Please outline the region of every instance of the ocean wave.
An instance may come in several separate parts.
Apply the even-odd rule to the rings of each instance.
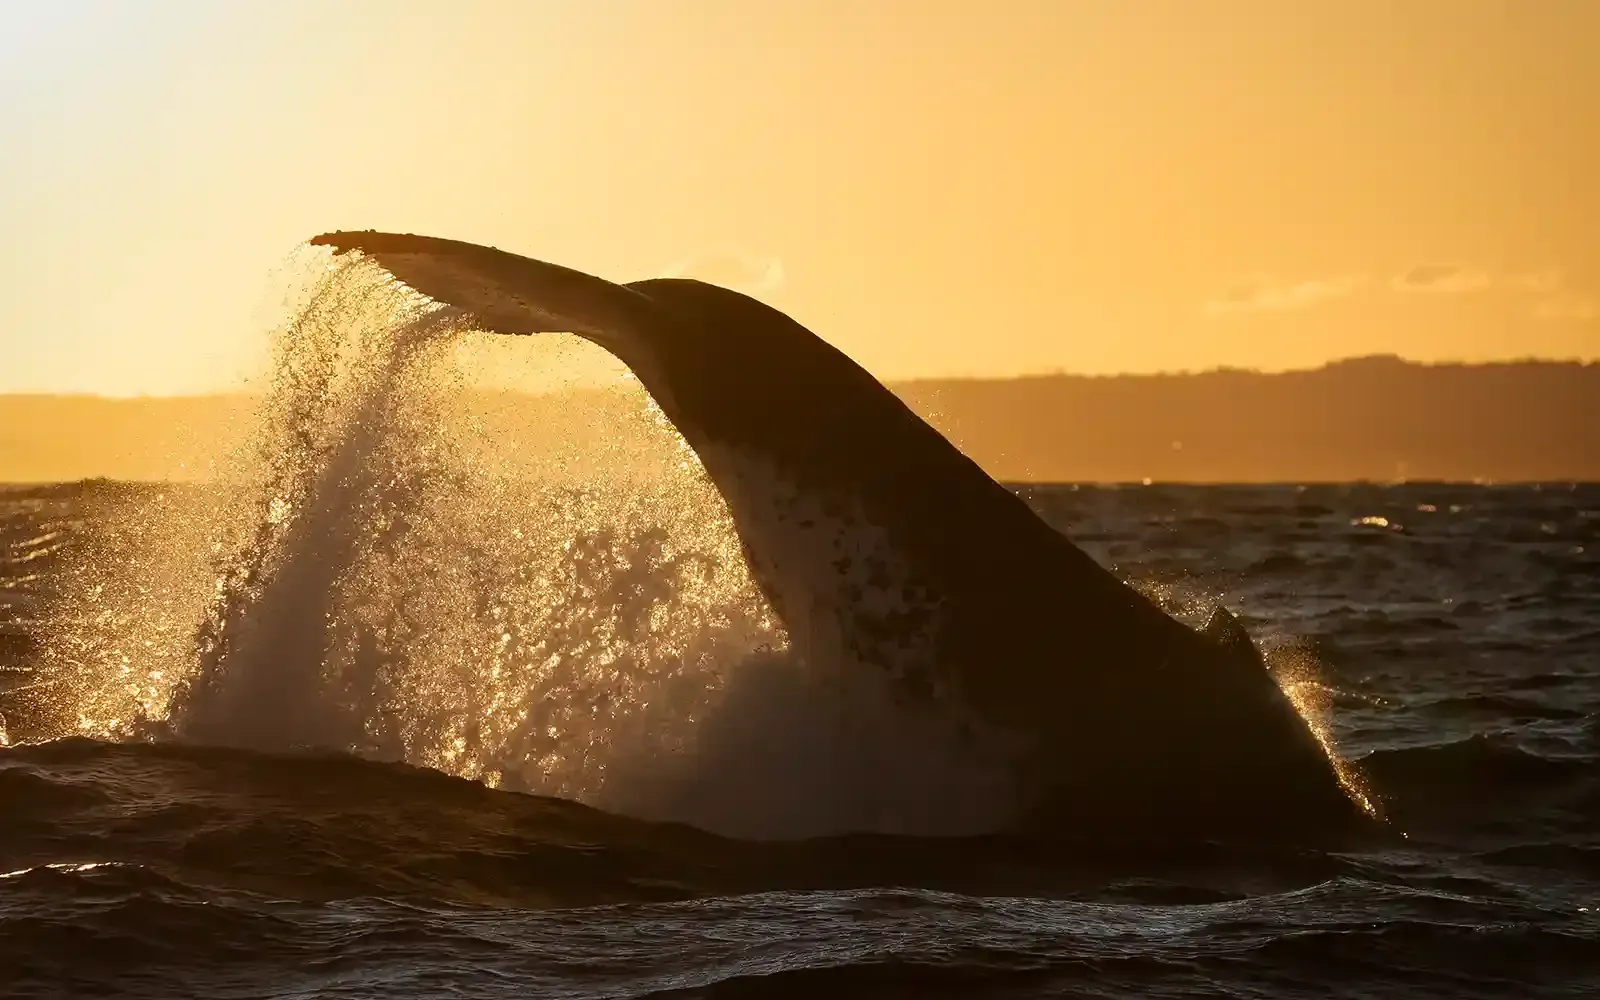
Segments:
[[[1380,780],[1421,789],[1463,785],[1485,785],[1501,788],[1525,788],[1567,783],[1594,771],[1594,762],[1586,759],[1546,757],[1520,746],[1513,737],[1503,734],[1477,734],[1467,738],[1443,744],[1375,751],[1361,759],[1362,766]]]
[[[1367,982],[1424,983],[1465,996],[1501,995],[1538,996],[1593,975],[1596,919],[1579,910],[1494,904],[1345,878],[1237,902],[1168,907],[957,894],[920,889],[762,892],[735,897],[541,911],[417,904],[372,898],[308,906],[231,893],[200,899],[178,882],[123,865],[35,877],[33,891],[62,890],[54,905],[11,922],[0,951],[17,987],[158,997],[174,989],[224,995],[272,982],[278,991],[376,997],[402,990],[486,996],[811,996],[820,988],[848,995],[905,996],[1056,992],[1093,996],[1192,995],[1197,990],[1270,994],[1316,982],[1328,990]]]

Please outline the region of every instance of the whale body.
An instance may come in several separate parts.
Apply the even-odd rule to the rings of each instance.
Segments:
[[[624,285],[489,247],[439,238],[365,231],[324,234],[310,242],[359,254],[417,292],[463,314],[473,326],[501,334],[574,333],[596,343],[626,363],[695,453],[728,505],[753,578],[785,625],[795,652],[808,662],[844,663],[883,671],[906,700],[945,717],[1016,765],[1030,792],[1018,826],[1110,837],[1301,839],[1363,831],[1377,822],[1346,788],[1330,755],[1277,683],[1241,623],[1219,608],[1204,629],[1189,628],[1101,565],[990,476],[854,361],[781,311],[735,291],[691,279],[649,279]]]

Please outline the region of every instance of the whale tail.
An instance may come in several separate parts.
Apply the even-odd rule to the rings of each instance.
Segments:
[[[332,248],[336,254],[358,251],[412,290],[471,319],[473,325],[489,332],[505,334],[572,333],[594,342],[631,366],[641,361],[637,347],[645,338],[638,331],[660,324],[659,310],[649,298],[630,288],[579,271],[476,244],[434,237],[364,231],[321,234],[308,243]]]
[[[805,658],[875,667],[926,704],[1021,762],[1058,827],[1215,833],[1316,830],[1352,809],[1323,745],[1277,683],[1242,624],[1224,609],[1194,630],[1104,567],[984,471],[856,362],[784,314],[737,292],[683,279],[653,279],[624,285],[488,247],[431,237],[369,232],[318,235],[311,243],[363,255],[405,285],[488,331],[507,334],[574,333],[605,348],[630,368],[699,457],[728,505],[753,576]]]

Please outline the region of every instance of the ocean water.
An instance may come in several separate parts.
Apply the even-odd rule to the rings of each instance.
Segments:
[[[95,500],[150,507],[173,488],[103,483],[9,490],[0,495],[9,690],[2,702],[15,746],[0,752],[0,993],[9,996],[663,996],[786,995],[1377,996],[1584,996],[1600,981],[1600,486],[1027,486],[1034,506],[1129,575],[1224,595],[1269,646],[1281,640],[1314,647],[1332,705],[1325,719],[1338,754],[1356,763],[1408,840],[1406,848],[1359,855],[1209,846],[1158,854],[979,837],[836,833],[807,839],[724,838],[685,824],[657,824],[565,800],[491,788],[430,769],[310,749],[223,749],[182,741],[72,737],[27,745],[30,684],[43,685],[36,628],[56,567],[94,527]],[[855,781],[837,747],[814,746],[817,771],[782,794],[816,796],[818,784]]]
[[[382,284],[314,284],[277,340],[274,376],[244,451],[220,460],[208,486],[99,482],[0,488],[0,997],[1294,996],[1459,997],[1596,996],[1600,977],[1600,485],[1019,486],[1038,513],[1181,617],[1198,621],[1220,602],[1241,615],[1304,714],[1402,839],[1357,851],[1236,843],[1152,847],[1009,835],[994,808],[1004,786],[863,673],[800,662],[750,581],[724,506],[683,444],[632,384],[635,420],[608,410],[584,441],[496,437],[473,413],[460,348],[472,340]],[[570,363],[572,345],[545,338],[516,345],[534,367]]]

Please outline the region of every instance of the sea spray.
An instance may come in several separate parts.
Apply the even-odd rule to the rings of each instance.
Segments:
[[[94,517],[106,530],[75,559],[53,613],[46,652],[61,680],[55,730],[105,736],[154,735],[269,749],[319,745],[408,759],[474,778],[572,795],[594,794],[605,779],[607,752],[638,712],[669,712],[682,729],[719,687],[724,670],[751,649],[783,647],[784,637],[749,581],[726,512],[698,465],[635,384],[613,387],[609,396],[629,396],[624,421],[606,411],[605,455],[577,454],[562,440],[498,440],[474,409],[474,387],[452,348],[468,335],[454,318],[362,265],[337,265],[319,275],[292,320],[275,333],[273,375],[245,449],[211,488],[161,495],[157,511],[108,504]],[[540,337],[527,342],[528,364],[572,349]],[[667,744],[683,735],[654,727]]]
[[[785,633],[750,579],[727,509],[694,455],[632,379],[569,395],[563,412],[520,422],[488,405],[470,360],[486,338],[367,266],[314,260],[292,318],[273,335],[273,369],[245,449],[221,462],[219,481],[203,489],[162,493],[156,510],[111,501],[93,515],[103,537],[78,553],[55,608],[47,653],[59,678],[55,733],[189,741],[275,751],[315,746],[407,761],[506,788],[559,795],[624,811],[759,836],[799,836],[853,829],[971,832],[995,825],[993,777],[968,766],[927,721],[902,716],[880,676],[814,669],[789,655]],[[583,360],[573,337],[543,336],[517,340],[518,363],[548,369]]]
[[[328,341],[328,325],[299,321],[289,332],[289,363],[281,364],[267,412],[274,418],[263,456],[268,473],[256,535],[226,566],[216,600],[197,636],[197,664],[169,708],[169,718],[180,735],[198,741],[274,749],[291,742],[347,748],[359,744],[363,723],[357,707],[329,695],[326,670],[342,582],[355,568],[364,536],[375,527],[381,533],[408,515],[431,470],[397,470],[384,453],[394,447],[385,433],[403,428],[397,410],[407,398],[401,390],[414,366],[427,366],[427,348],[452,330],[438,315],[425,313],[391,328],[355,329],[364,336],[353,353],[338,350],[351,345]],[[382,524],[372,525],[374,499],[385,507]]]

